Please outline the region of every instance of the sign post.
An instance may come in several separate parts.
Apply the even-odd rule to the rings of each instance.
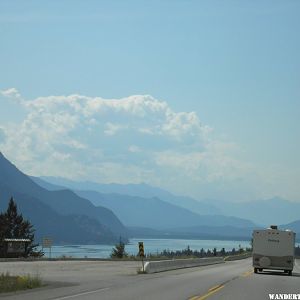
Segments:
[[[145,257],[144,252],[144,246],[143,242],[139,242],[138,244],[139,248],[139,256],[141,257],[142,261],[142,267],[143,273],[145,272],[144,267],[144,255]]]
[[[51,260],[51,249],[53,241],[51,238],[45,237],[44,239],[43,237],[42,246],[43,250],[45,248],[49,248],[49,257]]]

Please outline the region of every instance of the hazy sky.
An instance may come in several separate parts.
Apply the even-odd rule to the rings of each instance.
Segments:
[[[300,1],[190,1],[186,0],[154,1],[23,1],[1,0],[0,5],[0,150],[23,171],[33,175],[50,175],[104,182],[144,182],[169,189],[173,192],[201,197],[241,200],[265,198],[276,195],[300,202],[300,53]]]

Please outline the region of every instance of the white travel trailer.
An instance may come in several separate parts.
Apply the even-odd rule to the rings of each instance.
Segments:
[[[253,230],[253,265],[255,273],[263,271],[263,269],[282,270],[292,276],[292,272],[294,265],[295,239],[295,233],[289,230],[278,230],[277,226],[271,226],[270,228],[263,230]]]

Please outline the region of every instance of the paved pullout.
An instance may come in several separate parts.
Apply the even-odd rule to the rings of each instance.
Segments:
[[[115,300],[132,300],[139,299],[148,300],[167,299],[177,300],[192,299],[227,299],[241,299],[245,300],[252,299],[269,299],[269,293],[300,293],[300,273],[298,261],[293,276],[288,276],[281,273],[276,273],[252,274],[251,258],[239,261],[234,261],[216,265],[177,270],[153,274],[137,275],[136,271],[141,265],[137,262],[117,262],[105,261],[87,262],[83,261],[41,262],[0,262],[1,273],[8,271],[12,274],[38,274],[50,284],[46,287],[30,291],[0,296],[1,299],[28,300],[68,300],[106,299]]]

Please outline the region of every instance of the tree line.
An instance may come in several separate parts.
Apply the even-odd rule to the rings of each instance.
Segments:
[[[216,248],[204,250],[203,248],[199,250],[191,250],[189,245],[186,249],[173,251],[166,249],[162,251],[159,253],[154,254],[150,254],[146,257],[152,258],[153,257],[178,258],[187,257],[195,258],[214,257],[220,256],[218,257],[221,257],[235,255],[242,254],[246,252],[250,252],[252,248],[247,248],[245,249],[241,248],[237,249],[233,248],[233,249],[228,251],[223,248],[219,250]]]
[[[185,257],[194,258],[214,257],[218,256],[222,257],[241,254],[253,251],[251,248],[245,248],[247,249],[239,248],[238,250],[234,248],[230,251],[226,251],[223,247],[220,251],[216,248],[204,250],[203,248],[200,250],[191,250],[189,245],[186,249],[174,251],[166,249],[160,252],[145,255],[145,258],[151,259],[160,258],[187,258]],[[138,254],[136,255],[130,255],[126,252],[125,247],[125,242],[124,244],[121,239],[119,243],[114,246],[116,247],[112,249],[111,258],[127,258],[134,259],[138,258]]]

